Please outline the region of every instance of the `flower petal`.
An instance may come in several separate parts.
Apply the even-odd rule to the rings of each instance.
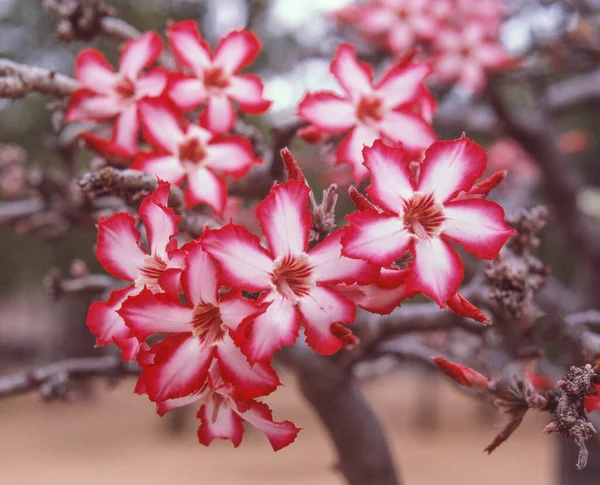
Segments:
[[[365,146],[371,146],[376,139],[380,138],[379,133],[373,128],[363,125],[357,125],[349,134],[344,137],[338,146],[336,154],[336,163],[347,163],[351,165],[354,182],[360,183],[369,173],[367,169],[363,164],[363,158],[362,151]]]
[[[178,108],[184,111],[189,111],[200,107],[206,99],[207,95],[203,82],[195,78],[184,75],[173,74],[169,82],[167,89],[168,95]]]
[[[418,187],[418,191],[427,194],[433,194],[437,201],[444,203],[456,196],[461,190],[468,191],[476,180],[482,175],[486,165],[486,156],[483,148],[466,138],[466,136],[454,141],[441,141],[433,143],[425,154],[425,158],[422,164]]]
[[[300,430],[291,421],[273,422],[272,413],[270,409],[266,404],[256,401],[251,401],[248,409],[243,412],[237,411],[241,418],[258,428],[266,435],[275,452],[290,444],[294,441]]]
[[[140,36],[125,43],[120,59],[119,68],[119,72],[133,81],[137,79],[142,69],[149,66],[156,61],[162,52],[163,46],[163,42],[160,36],[154,31],[150,31]]]
[[[362,259],[381,266],[389,266],[409,250],[412,239],[399,216],[390,214],[380,214],[374,210],[366,210],[346,216],[350,224],[346,233],[342,238],[342,254],[348,257]]]
[[[131,105],[131,106],[122,111],[122,112],[115,121],[111,143],[116,149],[133,156],[137,151],[139,132],[139,122],[136,105]]]
[[[447,301],[457,292],[464,275],[464,267],[458,255],[447,242],[438,237],[427,239],[416,240],[413,249],[414,260],[409,267],[411,272],[407,284],[407,289],[411,291],[420,292],[432,299],[441,307],[445,307]]]
[[[424,63],[410,63],[400,62],[389,68],[383,75],[376,88],[377,93],[380,94],[385,105],[392,109],[417,99],[420,93],[422,83],[431,72],[431,67]]]
[[[380,122],[379,127],[382,133],[391,140],[402,142],[406,153],[412,159],[420,158],[422,152],[436,140],[435,132],[429,123],[425,121],[423,117],[415,113],[409,107],[408,109],[389,112],[384,119]]]
[[[86,88],[97,93],[108,94],[112,93],[116,75],[113,68],[108,62],[102,53],[95,49],[83,49],[77,56],[75,60],[74,71],[75,78]]]
[[[373,75],[371,66],[367,63],[362,63],[358,61],[355,48],[349,44],[340,44],[338,47],[330,66],[330,70],[347,94],[353,99],[357,99],[360,95],[369,93],[373,91],[372,80]]]
[[[135,219],[127,213],[118,213],[107,219],[103,218],[98,222],[98,240],[96,252],[97,258],[107,272],[118,278],[129,281],[133,281],[138,277],[140,269],[144,264],[145,253],[139,245],[141,234],[135,227]]]
[[[216,264],[204,250],[198,241],[196,241],[185,247],[188,247],[185,268],[182,273],[181,280],[184,292],[187,298],[193,305],[197,305],[201,303],[217,303],[219,284],[218,270]]]
[[[299,316],[293,304],[275,292],[271,292],[261,300],[261,303],[271,302],[265,312],[256,317],[246,326],[241,326],[239,331],[243,331],[247,336],[243,343],[242,350],[251,364],[258,362],[270,362],[275,351],[286,345],[290,345],[296,340],[300,326]]]
[[[501,206],[494,202],[481,199],[470,199],[468,200],[454,201],[444,205],[444,214],[445,220],[442,226],[442,233],[454,241],[463,245],[466,250],[473,253],[479,259],[492,259],[497,256],[503,246],[514,232],[506,225],[504,211]]]
[[[341,133],[351,128],[357,123],[355,109],[354,105],[346,99],[332,92],[322,91],[314,93],[307,93],[298,106],[298,116],[304,120],[316,126],[319,130],[329,134]]]
[[[201,424],[198,430],[198,438],[200,443],[207,446],[215,439],[226,439],[231,441],[234,447],[238,447],[242,440],[244,430],[240,417],[233,410],[227,402],[222,402],[218,395],[215,402],[215,398],[211,399],[205,404],[200,409],[197,416],[201,420]]]
[[[267,305],[259,303],[255,300],[248,300],[242,297],[241,290],[232,290],[219,300],[219,306],[222,320],[224,325],[228,327],[233,332],[232,335],[234,335],[240,325],[244,323],[249,318],[260,314],[265,311]]]
[[[242,111],[255,115],[264,113],[271,106],[272,101],[263,98],[263,94],[264,86],[262,81],[258,76],[250,74],[231,76],[229,84],[225,91],[227,95],[238,103]]]
[[[200,390],[206,382],[208,369],[214,355],[214,347],[203,346],[198,338],[190,335],[169,335],[161,342],[155,345],[156,353],[153,364],[142,367],[142,374],[144,378],[147,393],[150,399],[156,402],[160,402],[169,399],[184,397]]]
[[[128,298],[123,304],[118,312],[136,337],[142,341],[150,335],[164,333],[183,333],[192,331],[192,308],[186,306],[162,293],[153,294],[149,289],[145,288],[141,292]]]
[[[217,262],[222,270],[223,284],[252,291],[259,291],[270,288],[271,279],[269,274],[273,267],[272,259],[265,249],[260,246],[259,238],[251,233],[244,227],[230,223],[217,230],[208,230],[202,240],[202,244],[205,249]]]
[[[69,121],[80,121],[85,120],[106,121],[117,115],[121,110],[121,108],[112,96],[101,95],[97,95],[93,92],[87,89],[79,89],[71,96],[68,109],[66,113],[66,119]]]
[[[216,356],[219,363],[220,374],[225,382],[229,383],[235,387],[235,397],[244,400],[266,395],[274,391],[280,383],[279,379],[273,368],[269,364],[257,363],[251,367],[247,359],[236,345],[230,337],[226,337],[217,344]]]
[[[206,127],[212,132],[220,134],[224,133],[233,129],[236,119],[236,113],[231,102],[227,96],[219,94],[215,94],[210,96],[206,107],[201,116],[201,124]]]
[[[168,85],[169,73],[165,68],[159,67],[152,69],[138,79],[135,86],[135,95],[137,100],[147,97],[157,97],[162,95]]]
[[[222,214],[225,208],[227,193],[227,185],[224,179],[218,176],[209,169],[203,167],[199,167],[188,173],[187,177],[188,181],[188,187],[185,192],[186,203],[189,207],[193,207],[197,204],[204,203],[208,205],[218,214]]]
[[[130,329],[126,326],[124,321],[117,311],[128,297],[135,293],[139,290],[133,286],[124,288],[113,291],[106,302],[93,302],[90,306],[86,321],[86,324],[90,330],[97,338],[97,346],[104,346],[114,342],[123,352],[123,359],[129,361],[133,361],[139,349],[140,343],[137,338],[133,337]]]
[[[174,240],[175,236],[179,233],[177,226],[181,218],[175,215],[173,209],[159,205],[149,196],[141,204],[139,210],[140,217],[144,224],[151,255],[162,261],[168,261],[168,249]]]
[[[167,32],[167,36],[170,50],[173,52],[179,64],[191,69],[198,75],[202,73],[211,63],[211,59],[210,48],[208,44],[202,37],[199,31],[197,22],[191,20],[181,21],[170,26]]]
[[[194,403],[198,401],[202,398],[202,394],[193,394],[188,396],[180,398],[169,399],[165,401],[156,403],[156,409],[158,416],[164,416],[168,412],[188,405]],[[142,393],[145,394],[145,392]]]
[[[270,249],[275,258],[302,253],[307,249],[309,235],[312,224],[312,218],[307,208],[310,189],[304,184],[295,180],[290,180],[284,184],[274,186],[269,194],[258,207],[256,212],[262,231],[266,238]]]
[[[372,147],[363,148],[364,164],[371,174],[371,183],[366,190],[371,200],[387,211],[400,214],[406,201],[410,200],[414,193],[411,173],[402,146],[392,147],[385,144],[380,140],[376,140]]]
[[[346,232],[348,228],[343,228],[328,235],[325,239],[310,250],[309,255],[312,268],[312,275],[318,283],[350,283],[359,282],[362,284],[367,284],[377,279],[379,275],[379,267],[368,263],[364,260],[347,258],[349,257],[342,256],[342,237]]]
[[[209,144],[206,151],[206,157],[204,161],[205,166],[225,175],[231,176],[236,180],[246,175],[256,160],[249,140],[241,136],[231,136],[223,137],[217,136]]]
[[[356,315],[356,306],[352,302],[334,290],[323,286],[316,286],[310,290],[309,294],[299,299],[298,308],[302,317],[307,344],[317,352],[326,355],[330,355],[338,351],[342,346],[342,341],[331,332],[331,323],[352,323]]]
[[[258,55],[261,49],[261,43],[258,37],[252,32],[248,30],[232,31],[220,40],[215,50],[214,61],[214,65],[221,67],[227,74],[232,74],[252,63]]]
[[[165,155],[161,153],[154,152],[150,153],[138,152],[134,162],[131,166],[131,169],[140,170],[153,175],[161,179],[174,184],[180,184],[185,174],[185,171],[179,158],[171,155]]]
[[[174,105],[164,98],[146,98],[138,103],[139,113],[145,140],[155,147],[163,150],[168,153],[175,154],[178,152],[178,148],[184,138],[184,133],[179,112]]]

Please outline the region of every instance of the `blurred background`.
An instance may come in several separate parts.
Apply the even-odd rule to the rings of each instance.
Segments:
[[[274,455],[262,435],[251,428],[237,451],[228,443],[215,442],[209,449],[196,444],[194,409],[159,419],[147,399],[132,394],[133,380],[123,379],[116,387],[104,381],[75,388],[73,403],[45,403],[36,395],[0,401],[0,484],[41,484],[160,483],[195,484],[344,483],[333,468],[335,454],[323,428],[296,388],[293,375],[282,373],[285,386],[268,399],[277,419],[290,419],[304,429],[294,444]],[[554,440],[541,433],[547,417],[531,413],[513,438],[489,457],[482,453],[504,421],[489,405],[481,404],[459,392],[442,377],[405,364],[393,374],[365,380],[366,392],[389,437],[401,475],[407,484],[552,484],[558,467]],[[306,90],[339,90],[328,70],[336,45],[345,40],[355,43],[361,56],[376,63],[376,73],[390,62],[389,53],[361,37],[357,20],[334,19],[334,13],[352,4],[349,0],[110,0],[118,16],[142,31],[155,29],[162,34],[168,20],[196,19],[212,46],[230,29],[248,26],[263,40],[263,52],[251,69],[265,80],[266,96],[274,101],[268,114],[247,120],[269,135],[266,127],[294,122],[296,107]],[[20,226],[0,229],[0,373],[68,357],[95,355],[94,338],[84,324],[87,309],[98,294],[81,294],[57,300],[57,281],[82,271],[102,272],[93,252],[94,228],[70,229],[64,238],[42,238]],[[503,50],[522,64],[509,74],[511,97],[524,107],[535,101],[539,87],[599,69],[600,39],[597,2],[515,0],[502,3],[505,8],[496,37]],[[487,105],[487,91],[475,93],[457,83],[437,83],[431,87],[440,106],[433,123],[440,138],[453,138],[465,131],[488,150],[490,172],[509,168],[509,177],[496,196],[510,212],[521,206],[531,207],[545,201],[543,180],[535,159],[510,137],[498,136],[476,117],[453,121],[451,114]],[[19,100],[0,99],[0,191],[3,199],[19,198],[14,188],[38,169],[48,170],[58,164],[52,100],[35,94]],[[0,56],[72,75],[73,58],[84,45],[81,41],[66,45],[57,39],[54,22],[39,0],[0,0]],[[600,218],[600,172],[597,137],[600,126],[597,100],[565,111],[555,118],[556,148],[582,182],[577,200],[578,208],[590,218]],[[537,254],[562,284],[577,291],[590,282],[578,254],[552,216]],[[306,169],[316,191],[334,181],[342,187],[350,184],[349,166],[333,167],[331,148],[315,147],[296,139],[291,149]],[[90,44],[102,50],[113,64],[118,58],[118,44],[98,38]],[[350,208],[348,200],[342,195],[340,217]],[[585,298],[599,305],[595,288]],[[80,161],[82,169],[92,156],[88,154]]]

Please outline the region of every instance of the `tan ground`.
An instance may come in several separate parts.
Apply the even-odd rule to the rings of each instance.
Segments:
[[[234,450],[229,443],[217,442],[207,449],[196,443],[193,419],[183,436],[169,436],[164,422],[154,414],[151,404],[143,398],[131,394],[133,382],[124,380],[116,390],[107,390],[99,383],[97,396],[91,401],[68,404],[61,403],[43,404],[36,395],[0,402],[0,485],[110,485],[289,484],[343,484],[332,468],[333,454],[326,436],[309,408],[298,397],[293,385],[278,390],[269,400],[277,419],[291,419],[304,429],[293,445],[275,454],[262,435],[248,430],[240,448]],[[403,374],[367,384],[368,394],[385,425],[407,485],[547,485],[552,483],[553,442],[540,432],[544,416],[530,415],[515,437],[488,457],[482,451],[498,430],[501,419],[482,425],[475,403],[443,382],[440,397],[440,426],[432,430],[418,429],[414,423],[417,401],[415,390],[416,376]],[[428,385],[438,385],[442,380],[428,381]]]

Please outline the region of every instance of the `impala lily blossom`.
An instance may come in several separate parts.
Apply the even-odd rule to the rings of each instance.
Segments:
[[[428,120],[428,111],[425,107],[432,107],[429,99],[420,99],[424,96],[423,81],[430,73],[430,68],[426,63],[410,63],[410,57],[390,67],[374,85],[371,65],[357,61],[355,47],[348,44],[341,44],[338,49],[331,63],[330,70],[344,90],[344,97],[326,90],[307,94],[300,103],[298,109],[298,115],[322,133],[328,135],[347,133],[338,146],[336,157],[336,163],[349,163],[352,167],[354,179],[358,182],[364,179],[368,172],[362,164],[362,150],[365,145],[371,145],[377,138],[393,144],[403,142],[406,150],[415,158],[419,158],[423,150],[436,140],[433,130]],[[414,110],[415,105],[424,107],[418,112]]]
[[[167,205],[170,184],[160,181],[158,188],[142,202],[139,211],[140,217],[145,226],[150,252],[146,252],[140,245],[141,234],[135,227],[135,219],[127,213],[118,213],[107,219],[102,218],[98,225],[97,258],[108,273],[115,277],[131,283],[128,287],[113,291],[106,302],[92,302],[87,318],[87,325],[97,338],[97,344],[101,346],[114,343],[122,350],[124,360],[134,360],[140,348],[140,341],[136,338],[116,311],[127,298],[144,290],[153,293],[167,291],[177,293],[179,277],[183,263],[183,253],[177,249],[177,244],[174,238],[178,233],[177,226],[179,219]]]
[[[435,40],[436,54],[434,77],[444,82],[455,82],[459,85],[473,92],[482,92],[486,85],[488,72],[499,71],[514,67],[516,61],[509,56],[498,39],[490,36],[489,31],[484,23],[472,21],[458,27],[450,27],[441,31]]]
[[[455,381],[461,385],[479,392],[487,392],[488,390],[489,378],[483,375],[469,367],[449,361],[447,359],[440,357],[432,357],[433,362],[446,374]]]
[[[206,104],[203,114],[203,124],[216,133],[223,133],[232,129],[236,119],[236,112],[231,102],[236,101],[242,111],[252,114],[262,114],[271,106],[271,101],[263,99],[263,84],[260,78],[251,74],[239,74],[240,70],[252,63],[259,54],[261,47],[260,41],[251,31],[245,30],[232,31],[220,40],[213,55],[207,43],[201,36],[196,21],[183,21],[170,26],[167,34],[169,45],[180,65],[190,70],[193,74],[174,77],[169,85],[169,96],[182,110],[191,110]]]
[[[239,399],[248,399],[269,394],[281,383],[269,364],[257,363],[252,368],[229,334],[235,332],[243,321],[264,311],[263,306],[242,297],[240,291],[232,290],[224,296],[219,296],[220,280],[216,265],[197,241],[187,246],[185,267],[181,275],[181,284],[188,303],[184,303],[163,293],[155,294],[146,289],[125,301],[118,312],[138,340],[145,341],[150,335],[167,334],[166,338],[152,347],[154,358],[152,364],[143,365],[141,377],[145,385],[145,390],[152,401],[159,402],[182,397],[197,392],[205,386],[211,364],[216,361],[218,373],[224,382],[233,386]]]
[[[243,422],[251,424],[264,433],[275,451],[279,450],[293,442],[301,429],[296,427],[291,421],[274,422],[271,410],[265,403],[254,400],[240,400],[234,387],[224,382],[214,362],[209,371],[209,375],[205,384],[198,392],[184,397],[172,399],[157,403],[157,413],[162,416],[171,410],[195,403],[202,404],[196,416],[202,421],[198,431],[198,438],[200,443],[207,446],[215,439],[230,440],[235,447],[239,446],[242,440],[244,431]]]
[[[230,136],[216,135],[199,125],[182,122],[178,111],[165,97],[140,101],[139,109],[145,139],[157,150],[150,152],[139,152],[132,167],[153,174],[174,184],[181,184],[185,178],[188,184],[184,194],[188,205],[193,206],[199,203],[206,203],[219,214],[223,213],[227,198],[227,187],[224,176],[230,176],[237,179],[247,174],[253,164],[261,163],[261,159],[255,157],[250,142],[241,136]]]
[[[458,242],[478,258],[489,259],[496,257],[503,245],[513,233],[504,223],[504,211],[498,204],[479,198],[455,200],[462,191],[468,192],[484,171],[486,162],[484,149],[464,137],[459,140],[436,142],[427,150],[417,181],[413,180],[402,146],[390,147],[379,141],[364,150],[365,165],[371,174],[371,185],[366,189],[370,198],[381,210],[368,208],[347,216],[350,226],[342,239],[343,253],[346,257],[358,258],[387,267],[410,250],[414,259],[409,265],[410,274],[407,280],[407,291],[423,293],[444,307],[457,292],[464,273],[463,263],[448,241]]]
[[[119,71],[115,72],[102,53],[94,49],[86,49],[80,52],[75,61],[75,77],[82,86],[72,95],[66,115],[67,120],[72,121],[90,120],[99,121],[115,120],[111,140],[106,140],[89,133],[82,134],[90,146],[103,154],[129,157],[135,154],[138,145],[139,127],[137,104],[142,98],[159,96],[167,85],[168,76],[167,71],[161,68],[156,68],[142,75],[142,70],[153,64],[160,55],[163,47],[161,38],[154,32],[149,32],[126,43],[122,52],[119,65]]]
[[[311,250],[307,250],[311,225],[311,216],[307,209],[310,188],[298,181],[290,180],[284,184],[275,186],[257,209],[257,216],[268,244],[268,251],[260,246],[259,239],[243,227],[231,223],[218,230],[210,230],[203,239],[203,245],[208,253],[215,258],[222,270],[224,284],[254,292],[263,292],[258,301],[269,305],[265,312],[249,321],[240,334],[242,348],[251,363],[270,360],[276,349],[294,342],[302,322],[307,342],[315,351],[329,355],[340,349],[342,342],[330,332],[332,324],[354,322],[356,308],[354,304],[335,290],[334,284],[360,282],[365,284],[375,279],[380,269],[363,261],[342,257],[340,243],[344,230],[334,232]]]

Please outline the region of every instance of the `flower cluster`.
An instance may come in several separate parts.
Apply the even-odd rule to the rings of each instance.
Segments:
[[[290,421],[275,422],[267,405],[257,400],[272,393],[281,383],[271,363],[277,350],[295,343],[300,333],[313,351],[328,356],[358,343],[348,326],[356,320],[357,308],[388,315],[406,299],[422,293],[443,308],[487,324],[490,319],[458,293],[464,270],[462,261],[450,243],[458,243],[479,258],[493,259],[513,232],[506,226],[502,208],[484,197],[504,177],[497,174],[477,184],[487,164],[484,150],[463,136],[460,140],[436,142],[430,121],[436,104],[422,82],[430,73],[429,65],[406,58],[389,68],[375,84],[370,66],[359,62],[353,47],[344,43],[338,49],[330,67],[346,95],[323,92],[307,94],[299,105],[299,115],[310,124],[301,134],[313,139],[345,133],[338,150],[338,161],[351,163],[356,181],[371,177],[365,196],[352,187],[349,192],[358,210],[347,216],[348,225],[336,230],[323,230],[315,240],[314,200],[303,173],[289,151],[284,151],[288,182],[276,184],[255,210],[263,240],[233,221],[219,228],[207,229],[192,242],[178,237],[179,216],[167,205],[172,184],[184,184],[187,206],[205,203],[222,216],[228,208],[225,176],[243,177],[257,160],[247,139],[230,133],[236,116],[232,100],[245,112],[262,113],[268,108],[260,78],[238,72],[254,60],[261,46],[257,38],[248,31],[234,31],[220,41],[213,54],[202,39],[195,23],[187,21],[171,25],[166,36],[181,71],[173,72],[159,67],[143,72],[162,55],[162,40],[150,31],[125,45],[117,74],[97,51],[85,50],[76,59],[76,75],[82,86],[72,97],[68,113],[69,120],[114,121],[109,140],[86,132],[85,141],[107,158],[130,159],[132,167],[158,176],[158,188],[139,205],[138,218],[124,212],[99,220],[97,256],[106,271],[128,285],[112,292],[107,301],[92,303],[86,322],[100,345],[116,344],[126,361],[136,361],[142,370],[135,390],[155,403],[159,414],[194,402],[200,406],[198,440],[207,446],[214,438],[229,439],[236,446],[241,442],[244,420],[263,430],[275,451],[292,442],[300,430]],[[197,122],[189,121],[190,110],[202,108]],[[140,135],[147,148],[139,148]]]
[[[514,63],[502,46],[499,40],[500,26],[505,17],[507,8],[505,0],[370,0],[363,4],[349,6],[335,13],[335,17],[341,25],[352,25],[368,40],[388,51],[394,56],[399,57],[418,46],[423,47],[433,60],[435,79],[445,83],[455,83],[471,91],[480,92],[485,88],[487,72],[507,69]]]
[[[149,32],[124,44],[117,73],[98,50],[86,49],[78,55],[75,64],[75,76],[81,87],[72,95],[66,117],[71,121],[113,122],[109,140],[88,132],[81,134],[89,146],[105,157],[133,161],[133,167],[155,175],[173,184],[186,183],[186,201],[190,207],[200,203],[209,205],[217,214],[223,214],[227,200],[226,175],[236,179],[244,176],[254,164],[262,162],[254,154],[250,142],[244,138],[226,134],[234,128],[236,117],[235,102],[242,111],[253,114],[265,113],[271,103],[263,97],[263,83],[256,75],[238,73],[254,61],[261,49],[260,41],[252,32],[245,30],[232,31],[221,40],[213,53],[201,36],[194,21],[184,21],[170,26],[167,33],[169,47],[177,62],[178,69],[174,71],[152,66],[162,55],[163,41],[156,32]],[[197,108],[203,108],[199,117],[193,124],[184,116]],[[148,149],[140,150],[140,134]]]
[[[248,421],[264,431],[275,450],[294,440],[298,430],[291,422],[273,422],[269,408],[255,399],[269,394],[281,383],[271,365],[275,351],[296,341],[301,328],[308,346],[324,356],[356,343],[347,325],[355,321],[357,306],[375,313],[388,314],[404,300],[422,292],[446,309],[488,324],[488,318],[458,293],[464,267],[448,241],[456,241],[480,258],[493,259],[512,233],[505,225],[501,207],[481,197],[488,183],[474,184],[485,168],[485,155],[480,147],[465,138],[448,142],[435,142],[427,151],[418,178],[411,172],[401,147],[388,147],[379,140],[364,149],[365,165],[370,174],[369,201],[354,190],[353,197],[359,209],[348,217],[350,225],[332,232],[314,246],[308,243],[313,222],[309,207],[310,189],[297,165],[289,170],[289,181],[275,186],[255,210],[266,244],[244,227],[231,223],[217,229],[206,229],[199,238],[180,247],[177,240],[177,217],[167,205],[170,184],[160,181],[157,190],[143,201],[139,210],[149,250],[140,247],[141,235],[132,216],[121,212],[99,222],[97,257],[109,273],[131,284],[112,293],[107,301],[92,304],[87,323],[101,345],[116,343],[126,360],[137,359],[142,371],[135,391],[149,395],[160,413],[197,401],[201,404],[199,440],[206,445],[214,438],[228,438],[237,446],[241,439],[241,421]],[[409,253],[414,258],[405,268],[395,264]]]

